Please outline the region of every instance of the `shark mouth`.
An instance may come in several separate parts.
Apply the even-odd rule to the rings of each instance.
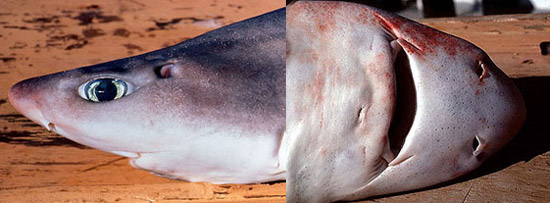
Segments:
[[[416,92],[413,75],[412,75],[410,63],[405,51],[402,48],[398,53],[394,63],[396,87],[396,99],[395,108],[389,130],[388,135],[390,144],[390,148],[394,155],[397,155],[401,150],[415,118],[417,105]]]

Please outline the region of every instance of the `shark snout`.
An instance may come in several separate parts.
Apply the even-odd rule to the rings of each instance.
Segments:
[[[16,110],[20,112],[25,116],[35,122],[40,124],[49,130],[55,129],[55,125],[46,119],[40,109],[41,106],[39,102],[41,97],[36,89],[36,87],[28,83],[33,79],[29,80],[21,81],[13,86],[10,90],[8,95],[10,103]]]

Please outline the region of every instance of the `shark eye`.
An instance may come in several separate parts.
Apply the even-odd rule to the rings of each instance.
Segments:
[[[127,83],[121,80],[109,78],[103,78],[99,79],[95,79],[85,83],[80,86],[78,92],[81,97],[87,100],[95,102],[105,102],[115,100],[120,98],[130,93],[130,88],[131,86]]]

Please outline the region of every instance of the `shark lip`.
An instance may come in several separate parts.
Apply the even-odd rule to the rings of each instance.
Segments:
[[[53,123],[48,121],[44,116],[41,111],[36,108],[27,108],[26,111],[19,111],[25,116],[31,120],[41,125],[49,131],[57,132],[56,131],[56,125]]]
[[[57,133],[56,125],[54,123],[47,120],[42,113],[42,112],[37,109],[32,109],[25,112],[22,114],[27,117],[31,120],[41,125],[49,131],[51,132],[55,132]]]
[[[122,156],[130,158],[139,158],[141,155],[141,153],[137,152],[139,153],[134,152],[122,151],[108,151],[111,153]]]

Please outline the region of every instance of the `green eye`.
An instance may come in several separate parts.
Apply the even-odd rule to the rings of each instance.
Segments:
[[[83,98],[95,102],[105,102],[115,100],[120,98],[128,94],[128,87],[127,83],[121,80],[108,78],[103,78],[101,79],[96,79],[83,84],[79,88],[79,95]]]

